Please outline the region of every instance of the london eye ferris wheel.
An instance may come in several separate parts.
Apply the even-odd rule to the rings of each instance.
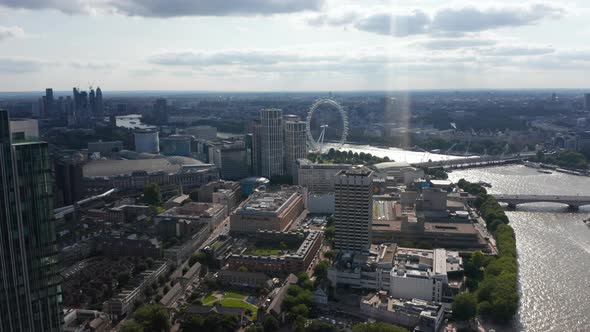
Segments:
[[[348,133],[348,116],[342,106],[333,99],[323,98],[315,101],[310,108],[307,115],[307,123],[306,127],[308,143],[312,151],[322,153],[324,149],[324,142],[331,142],[335,144],[335,148],[340,148],[345,143]]]

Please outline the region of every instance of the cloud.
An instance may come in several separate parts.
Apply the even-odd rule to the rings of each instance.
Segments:
[[[9,74],[19,74],[40,71],[41,69],[42,62],[38,60],[33,59],[17,58],[0,58],[0,73]]]
[[[516,27],[537,24],[544,19],[558,19],[564,16],[566,12],[565,8],[543,3],[533,3],[524,5],[501,5],[483,7],[470,5],[451,7],[439,7],[428,13],[420,9],[416,9],[406,13],[391,12],[391,7],[384,7],[365,10],[356,10],[336,11],[331,13],[317,14],[306,19],[308,24],[319,26],[346,26],[353,27],[358,30],[383,35],[389,35],[399,37],[424,34],[444,38],[461,37],[468,33],[479,32],[508,27]]]
[[[66,0],[0,0],[0,5],[9,8],[34,10],[43,9],[52,9],[69,14],[87,14],[101,12],[114,12],[130,16],[159,17],[200,16],[240,16],[267,15],[308,11],[318,11],[323,5],[325,0]]]
[[[413,13],[402,15],[376,14],[362,18],[356,22],[355,21],[354,27],[360,30],[385,35],[392,35],[400,37],[404,37],[409,35],[422,34],[427,31],[430,19],[425,13],[419,10],[415,10]]]
[[[491,48],[485,48],[480,50],[481,54],[492,56],[527,56],[546,55],[555,52],[555,48],[548,46],[507,46],[502,46]]]
[[[24,32],[22,28],[18,27],[6,27],[0,26],[0,41],[2,41],[6,39],[17,37],[24,35]]]
[[[81,70],[110,70],[115,68],[119,65],[118,64],[113,62],[95,61],[79,62],[81,61],[73,61],[68,63],[70,66],[76,69]]]
[[[495,45],[497,41],[489,39],[465,38],[447,38],[443,39],[432,39],[420,42],[415,43],[416,46],[424,48],[431,50],[448,50],[462,48],[469,48],[485,46],[490,46]]]
[[[431,29],[435,31],[462,32],[473,32],[482,31],[506,27],[515,27],[535,24],[544,19],[555,19],[560,18],[566,13],[563,8],[551,6],[544,4],[532,4],[525,6],[491,7],[485,8],[469,7],[457,8],[442,8],[435,13],[432,20]]]
[[[16,9],[38,10],[49,9],[53,9],[68,14],[89,14],[93,12],[98,8],[102,8],[104,4],[104,0],[66,0],[68,1],[60,0],[0,0],[0,7],[4,7]]]

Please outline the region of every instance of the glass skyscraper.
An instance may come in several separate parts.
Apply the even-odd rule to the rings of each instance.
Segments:
[[[62,299],[57,257],[58,253],[53,207],[51,165],[46,142],[37,142],[14,141],[10,128],[8,112],[0,110],[0,293],[0,332],[25,331],[35,332],[40,331],[62,331],[63,314],[61,310]]]

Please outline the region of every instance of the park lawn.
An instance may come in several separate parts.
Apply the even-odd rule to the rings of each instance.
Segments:
[[[218,301],[222,306],[227,307],[237,307],[247,309],[251,311],[251,320],[255,320],[257,316],[257,312],[258,308],[255,306],[242,300],[234,298],[224,298],[220,300],[213,298],[213,300],[209,302],[203,301],[203,305],[209,306],[213,306]],[[233,293],[229,293],[234,296],[238,296],[238,295],[242,296],[241,294]]]
[[[223,293],[224,299],[235,299],[242,300],[246,299],[247,295],[241,294],[242,293],[230,292],[225,292]]]
[[[206,297],[205,297],[200,301],[204,304],[202,305],[212,305],[216,300],[217,302],[217,297],[213,296],[218,292],[212,291],[208,293]]]

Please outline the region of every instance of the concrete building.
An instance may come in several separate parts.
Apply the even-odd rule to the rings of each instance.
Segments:
[[[162,154],[172,156],[179,156],[192,157],[192,146],[194,139],[194,137],[190,135],[171,135],[161,139],[160,142],[161,150]]]
[[[168,263],[165,261],[156,261],[153,269],[142,272],[136,282],[132,285],[121,290],[119,293],[109,300],[103,302],[103,312],[107,314],[111,319],[116,320],[120,319],[132,313],[135,308],[135,301],[143,299],[144,297],[143,291],[148,287],[157,282],[161,276],[165,276],[168,271]]]
[[[336,220],[335,225],[335,243],[334,248],[340,251],[361,254],[367,254],[371,243],[371,227],[373,211],[373,171],[364,167],[360,167],[338,172],[335,178],[335,215]]]
[[[227,207],[223,205],[208,203],[193,202],[182,206],[172,208],[164,212],[159,214],[155,217],[155,221],[161,223],[165,223],[168,221],[175,221],[173,232],[175,237],[183,237],[191,233],[183,232],[181,231],[182,226],[177,222],[206,224],[210,230],[214,229],[224,220],[227,215]]]
[[[227,139],[213,142],[210,143],[208,157],[209,155],[209,162],[214,164],[220,169],[220,178],[226,180],[237,180],[245,178],[249,175],[249,169],[246,146],[244,139]]]
[[[208,202],[227,206],[228,214],[231,213],[241,200],[241,190],[239,182],[225,181],[221,180],[221,181],[210,182],[202,186],[197,190],[198,200],[200,202]]]
[[[443,249],[426,250],[407,248],[398,248],[395,258],[394,266],[391,272],[389,294],[394,297],[399,298],[416,298],[428,301],[434,301],[441,302],[445,294],[444,289],[449,283],[448,272],[451,271],[459,272],[462,268],[462,259],[457,252],[447,251]]]
[[[278,109],[264,109],[260,111],[260,132],[261,176],[269,178],[273,176],[280,176],[284,174],[284,143],[283,138],[284,134],[283,125],[282,110]]]
[[[466,250],[485,250],[488,246],[486,241],[470,220],[463,202],[447,199],[446,193],[438,189],[425,189],[422,193],[414,192],[402,192],[398,200],[383,199],[379,198],[374,201],[372,229],[373,243],[393,242],[401,244],[410,242],[414,244],[422,243],[430,246]]]
[[[64,332],[106,332],[110,331],[111,327],[110,321],[105,313],[95,310],[73,309],[66,309],[64,317]]]
[[[297,171],[296,161],[302,158],[306,158],[308,150],[307,147],[306,122],[300,121],[298,117],[293,118],[286,118],[284,125],[284,136],[285,174],[294,176]]]
[[[586,93],[585,95],[584,93],[584,107],[586,111],[590,111],[590,93]]]
[[[236,253],[231,254],[226,260],[230,270],[236,271],[241,267],[246,267],[248,271],[265,273],[271,276],[278,274],[298,273],[302,271],[307,271],[310,266],[314,261],[321,247],[323,240],[322,232],[312,231],[306,233],[267,231],[259,231],[249,235],[255,239],[265,241],[266,243],[273,242],[280,248],[280,241],[288,243],[296,242],[298,245],[295,250],[288,250],[287,252],[276,255],[255,255]]]
[[[123,150],[123,141],[108,141],[104,142],[100,141],[98,142],[88,142],[88,154],[90,155],[94,153],[98,153],[106,155],[117,152]]]
[[[195,159],[178,156],[173,157],[131,160],[97,160],[86,163],[83,167],[84,185],[87,192],[102,192],[115,188],[122,190],[143,190],[146,184],[157,183],[163,189],[177,188],[181,186],[186,189],[200,186],[219,179],[218,169],[212,165],[203,163]]]
[[[384,162],[370,166],[376,172],[376,176],[383,177],[392,176],[395,180],[398,185],[408,185],[412,183],[416,180],[424,177],[424,171],[420,169],[413,167],[409,164],[404,162]]]
[[[261,121],[258,119],[253,121],[252,127],[251,144],[251,171],[252,175],[257,176],[262,176],[262,156],[261,152],[262,148],[261,137],[261,132],[262,128],[261,125]]]
[[[299,159],[296,161],[297,165],[296,183],[300,186],[307,187],[309,192],[317,194],[332,193],[335,191],[335,175],[342,170],[350,170],[353,166],[349,164],[316,164],[307,159]]]
[[[59,271],[56,226],[53,210],[52,181],[52,167],[46,142],[26,142],[14,143],[8,111],[0,110],[0,267],[0,331],[38,331],[57,332],[62,331],[63,317]]]
[[[141,131],[134,132],[135,147],[135,151],[139,153],[152,153],[156,154],[160,152],[159,147],[160,146],[159,139],[159,132],[152,130],[145,130]]]
[[[283,190],[276,192],[255,192],[234,211],[230,218],[230,231],[233,233],[254,233],[260,230],[286,231],[292,223],[301,215],[304,210],[304,202],[301,194],[293,190]]]
[[[423,332],[438,332],[442,323],[444,318],[444,309],[441,304],[434,302],[430,302],[418,299],[404,300],[400,300],[390,296],[385,292],[379,292],[376,294],[370,294],[364,297],[360,303],[360,312],[367,317],[378,321],[405,327]]]
[[[39,138],[39,133],[38,120],[34,119],[10,119],[10,131],[12,139],[16,142],[18,141],[35,139]]]
[[[333,286],[347,286],[360,289],[379,290],[387,291],[392,297],[409,299],[416,298],[428,301],[452,301],[453,292],[450,291],[449,275],[461,274],[463,270],[463,262],[458,252],[441,249],[428,250],[398,247],[390,244],[373,245],[369,255],[353,255],[345,254],[340,256],[328,271],[328,278]]]

